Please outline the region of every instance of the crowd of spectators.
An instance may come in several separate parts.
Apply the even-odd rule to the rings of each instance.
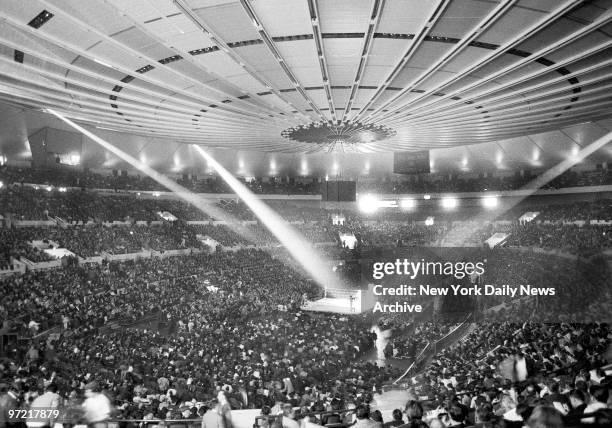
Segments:
[[[484,284],[520,284],[543,288],[555,288],[555,296],[523,298],[519,305],[502,310],[489,318],[500,320],[530,320],[542,322],[592,322],[607,318],[612,308],[612,291],[609,286],[610,268],[605,257],[593,256],[587,259],[574,259],[563,256],[538,252],[524,251],[517,252],[512,249],[498,249],[493,252],[492,256],[487,257],[487,267],[483,280]],[[487,304],[494,305],[508,300],[487,297]]]
[[[250,245],[254,244],[250,240],[224,225],[215,225],[206,224],[202,225],[195,225],[190,227],[195,233],[204,237],[208,237],[212,239],[222,246],[226,246],[230,247],[242,245]]]
[[[570,426],[580,426],[580,416],[602,409],[610,409],[608,393],[612,377],[601,368],[606,362],[606,351],[609,345],[609,325],[600,323],[582,324],[513,323],[512,322],[478,324],[472,333],[455,345],[439,352],[412,383],[416,397],[430,397],[422,415],[423,420],[442,419],[446,426],[496,426],[563,427],[565,418]],[[556,421],[537,421],[541,412],[546,412]],[[603,427],[610,422],[605,416],[597,418]],[[594,418],[582,422],[596,422]]]
[[[497,177],[485,174],[475,178],[458,174],[428,174],[427,179],[423,176],[402,180],[364,180],[358,182],[358,192],[399,193],[473,192],[515,190],[526,186],[537,177],[540,171],[526,171],[522,174],[518,173],[511,176]],[[67,187],[125,190],[162,191],[167,190],[149,177],[136,175],[94,173],[86,170],[56,168],[46,169],[0,166],[0,181],[6,183],[26,183]],[[259,194],[281,194],[312,195],[321,193],[321,179],[298,180],[292,179],[270,177],[265,179],[257,178],[242,182],[253,192]],[[612,185],[612,172],[607,168],[587,171],[577,171],[569,170],[547,183],[543,188],[552,189],[581,186]],[[222,180],[215,176],[195,177],[191,175],[180,175],[172,178],[189,190],[200,193],[233,193],[232,189]]]
[[[8,265],[11,257],[18,260],[24,258],[32,262],[53,261],[54,257],[35,247],[32,241],[39,241],[47,248],[64,248],[78,256],[85,258],[98,256],[137,253],[150,250],[159,251],[206,248],[206,238],[210,238],[223,247],[256,246],[280,246],[278,239],[266,228],[258,224],[244,226],[245,236],[233,230],[230,226],[206,224],[187,225],[180,221],[170,222],[165,221],[160,224],[144,225],[105,225],[97,224],[75,225],[65,227],[42,227],[0,228],[0,260],[4,261],[3,267]],[[337,234],[331,227],[317,224],[299,224],[294,227],[311,243],[333,243],[338,241]]]
[[[574,187],[606,185],[612,184],[612,171],[609,169],[599,169],[587,171],[574,171],[570,169],[555,178],[543,186],[543,188],[550,189],[555,189],[569,187]]]
[[[0,269],[7,269],[12,258],[19,260],[23,257],[33,262],[42,262],[52,260],[54,258],[37,248],[31,245],[29,241],[33,240],[30,229],[18,229],[0,228]]]
[[[0,228],[0,235],[3,239],[0,250],[7,261],[12,257],[17,259],[25,258],[33,262],[55,260],[51,256],[34,247],[32,241],[41,241],[49,248],[64,248],[81,257],[103,256],[104,253],[115,254],[137,253],[146,250],[162,251],[202,247],[204,245],[198,240],[194,229],[179,222],[165,222],[159,225],[105,226],[96,224],[63,228],[53,227]]]
[[[5,165],[0,168],[0,180],[6,184],[23,183],[29,184],[48,185],[60,187],[73,187],[88,188],[111,189],[158,190],[158,184],[148,177],[141,177],[136,175],[110,174],[101,174],[75,168],[44,168],[10,167]]]
[[[414,325],[409,334],[403,334],[399,337],[395,337],[390,343],[390,347],[388,351],[392,357],[401,359],[414,358],[423,350],[428,343],[437,341],[450,332],[456,325],[451,324],[428,322],[425,322]]]
[[[491,249],[484,247],[462,248],[458,247],[428,248],[413,248],[404,253],[390,253],[399,257],[406,255],[411,260],[424,260],[428,262],[473,263],[482,263],[483,273],[479,276],[467,275],[461,279],[451,275],[441,277],[436,274],[418,276],[419,283],[444,285],[449,284],[456,284],[469,289],[476,283],[482,288],[488,284],[496,287],[497,292],[504,286],[518,287],[522,285],[540,289],[554,289],[554,293],[540,296],[532,295],[501,293],[474,297],[477,306],[466,307],[469,314],[474,310],[485,312],[486,318],[495,321],[501,320],[545,322],[566,322],[587,323],[609,318],[608,314],[612,312],[612,290],[610,286],[611,268],[605,255],[592,255],[587,258],[575,257],[567,254],[530,249],[500,248]],[[440,321],[445,310],[452,312],[454,306],[460,305],[462,296],[449,295],[439,304],[440,310],[435,321]],[[402,275],[384,280],[387,287],[398,287],[406,282]],[[410,299],[425,306],[426,302],[432,302],[433,298],[429,296],[424,300],[418,300],[421,296],[415,296]],[[517,305],[506,305],[512,301]]]
[[[45,220],[58,217],[69,223],[103,222],[122,221],[161,221],[160,213],[167,212],[184,221],[199,221],[222,220],[226,218],[216,218],[216,214],[210,215],[179,199],[169,199],[142,194],[122,193],[101,194],[84,190],[71,190],[61,191],[57,188],[18,186],[0,187],[0,216],[10,214],[15,220]],[[331,214],[317,205],[309,206],[300,206],[284,201],[272,201],[265,201],[271,208],[281,213],[287,221],[326,221]],[[234,217],[239,220],[254,220],[256,217],[248,207],[234,198],[210,201],[212,208]]]
[[[171,302],[179,298],[191,284],[187,281],[181,281],[174,290],[160,285],[158,281],[164,281],[176,277],[180,267],[188,263],[188,259],[153,259],[99,265],[93,264],[27,272],[22,275],[9,276],[0,280],[0,286],[3,298],[0,311],[3,319],[12,322],[14,328],[21,332],[31,329],[33,334],[54,326],[73,327],[98,327],[116,317],[128,318],[133,321],[158,308],[164,302]]]
[[[306,411],[338,410],[354,407],[358,425],[383,424],[372,393],[399,377],[403,370],[389,366],[378,366],[361,358],[376,343],[369,317],[304,313],[300,303],[323,296],[321,288],[283,260],[261,250],[252,248],[172,257],[62,267],[0,278],[0,315],[4,331],[16,332],[23,340],[6,343],[6,357],[0,360],[0,381],[27,402],[51,386],[66,403],[78,403],[83,389],[101,389],[109,396],[119,416],[131,419],[171,419],[196,418],[205,413],[211,400],[222,390],[232,409],[257,408],[272,415],[283,412],[286,426]],[[459,343],[438,353],[409,384],[415,394],[404,409],[411,427],[529,425],[545,411],[550,418],[570,417],[609,406],[607,392],[611,376],[602,371],[610,333],[608,325],[600,323],[610,312],[609,267],[603,259],[581,260],[525,250],[475,248],[470,260],[486,259],[485,282],[496,284],[530,284],[558,289],[558,295],[545,301],[501,298],[488,301],[503,306]],[[185,225],[192,211],[183,202],[120,196],[99,197],[86,192],[60,192],[13,187],[0,191],[3,211],[24,217],[62,216],[69,222],[93,220],[93,225],[42,228],[0,228],[0,262],[21,257],[34,261],[46,261],[46,254],[29,244],[34,240],[53,242],[84,257],[110,253],[126,253],[149,249],[160,251],[203,246],[196,235],[207,235],[226,247],[251,243],[227,226]],[[513,226],[508,246],[552,248],[585,255],[582,250],[611,248],[610,226],[587,224],[594,220],[608,220],[610,201],[545,208],[534,222]],[[339,233],[353,233],[362,246],[425,246],[440,240],[449,230],[450,224],[423,225],[367,220],[349,215],[343,227],[330,224],[328,211],[299,207],[283,202],[276,207],[290,219],[302,220],[296,227],[312,242],[338,242]],[[409,335],[391,341],[393,355],[411,358],[428,343],[445,336],[453,325],[419,323]],[[101,226],[100,220],[127,219],[153,221],[156,211],[170,211],[181,220],[150,225]],[[244,205],[228,199],[217,205],[240,219],[252,218]],[[276,239],[262,225],[249,226],[259,243],[276,244]],[[463,260],[469,255],[456,249],[456,254],[444,254],[446,260]],[[39,332],[54,327],[55,334],[38,340]],[[157,323],[141,325],[143,319],[153,316]],[[575,220],[586,221],[586,225],[562,224]],[[310,423],[327,423],[313,416]]]
[[[70,187],[96,189],[157,191],[164,191],[167,189],[147,176],[120,173],[114,174],[105,174],[72,168],[23,168],[4,166],[0,166],[0,180],[6,184],[30,184],[47,185],[59,187]],[[265,180],[261,179],[242,181],[252,192],[259,194],[290,194],[307,195],[320,193],[320,182],[312,180],[290,180],[272,177]],[[189,190],[200,193],[233,193],[232,189],[222,180],[217,177],[207,176],[197,178],[191,175],[170,176],[170,178]]]
[[[368,332],[369,322],[363,318],[332,315],[308,315],[297,308],[304,292],[311,298],[320,293],[316,285],[297,275],[279,261],[258,250],[242,250],[236,253],[221,253],[162,260],[153,259],[96,267],[81,267],[30,273],[4,281],[2,293],[9,298],[1,311],[9,320],[20,314],[32,315],[21,322],[35,334],[42,318],[61,324],[64,333],[51,340],[35,342],[17,357],[18,351],[2,363],[2,377],[10,376],[16,391],[32,398],[48,384],[56,385],[63,399],[77,401],[81,390],[94,381],[110,396],[121,417],[137,419],[167,419],[196,418],[218,391],[225,390],[232,408],[284,409],[284,405],[317,411],[367,405],[372,399],[371,392],[399,375],[399,370],[360,361],[358,357],[373,344],[375,336]],[[603,324],[481,324],[460,344],[440,354],[413,383],[425,423],[450,416],[466,425],[507,418],[527,421],[530,409],[554,398],[547,395],[567,393],[571,387],[585,390],[577,380],[597,385],[606,375],[598,372],[589,380],[588,370],[601,366],[603,349],[608,345],[608,327]],[[106,330],[98,328],[117,317],[135,320],[153,309],[168,326],[167,331],[135,329]],[[423,324],[413,334],[420,345],[447,333],[436,324]],[[517,370],[507,370],[509,360],[524,358],[531,384],[511,385]],[[542,373],[563,369],[571,370],[561,389]],[[357,419],[364,419],[364,411],[358,410]],[[585,393],[584,404],[591,403]]]
[[[522,188],[530,188],[530,184],[539,174],[535,171],[527,171],[523,174],[517,173],[510,176],[498,177],[482,174],[476,178],[470,178],[455,174],[427,174],[427,176],[415,176],[411,179],[406,180],[372,181],[358,182],[358,191],[388,194],[419,193],[475,192],[490,191],[501,191],[516,190]],[[574,172],[570,169],[541,187],[545,189],[554,189],[583,186],[612,185],[612,172],[609,168],[600,170]]]
[[[612,200],[608,199],[598,199],[600,200],[578,202],[563,204],[554,204],[543,207],[543,209],[533,209],[541,213],[537,216],[538,221],[558,223],[581,221],[612,221]]]
[[[504,245],[508,246],[529,247],[536,247],[551,250],[557,250],[578,255],[588,255],[612,248],[612,201],[608,199],[580,202],[534,207],[533,211],[538,213],[534,220],[528,222],[516,221],[506,231],[511,234]]]
[[[91,192],[78,190],[62,192],[57,189],[52,189],[13,186],[0,190],[0,204],[2,215],[11,214],[15,220],[45,220],[58,217],[69,223],[103,222],[122,221],[158,221],[162,219],[158,213],[169,212],[176,217],[186,220],[211,220],[211,217],[183,201],[151,197],[143,197],[132,194],[119,194],[101,195]],[[225,210],[244,219],[252,218],[250,214],[242,204],[221,202],[215,206],[222,205]]]
[[[343,226],[334,226],[330,220],[314,222],[310,221],[296,223],[292,225],[311,243],[332,243],[338,246],[343,246],[341,235],[354,236],[358,247],[473,246],[482,246],[485,240],[498,230],[510,234],[502,246],[509,247],[536,247],[584,256],[607,250],[612,247],[612,225],[593,221],[601,218],[598,213],[610,207],[610,200],[589,205],[583,203],[582,214],[566,217],[564,213],[577,211],[574,207],[555,206],[545,207],[533,222],[515,222],[498,226],[489,223],[477,224],[468,222],[451,224],[443,221],[430,226],[414,222],[366,221],[349,215]],[[100,256],[104,253],[119,254],[139,252],[143,250],[163,251],[190,248],[200,248],[205,246],[197,236],[208,237],[225,247],[253,245],[260,246],[279,246],[278,239],[266,228],[258,223],[244,225],[246,234],[222,224],[207,224],[188,225],[181,221],[159,220],[150,225],[130,223],[119,225],[112,225],[91,222],[84,224],[68,223],[68,227],[2,228],[0,232],[3,238],[0,247],[0,258],[2,266],[6,266],[12,257],[18,259],[22,257],[34,262],[52,260],[51,256],[32,246],[29,241],[39,240],[68,250],[82,257]],[[597,206],[595,211],[588,206]]]
[[[446,223],[428,226],[422,224],[402,222],[382,221],[370,221],[357,218],[350,218],[341,226],[331,226],[335,236],[339,234],[351,234],[355,236],[362,246],[417,246],[430,245],[442,236],[448,231],[449,227]]]
[[[212,398],[220,387],[231,392],[233,408],[259,408],[288,397],[309,404],[308,394],[316,395],[342,391],[351,396],[378,388],[398,374],[398,370],[360,361],[358,357],[373,346],[375,335],[369,332],[370,322],[364,318],[300,313],[299,306],[303,298],[313,299],[322,294],[319,287],[264,251],[250,249],[229,253],[201,254],[178,258],[152,259],[32,272],[0,280],[3,318],[16,324],[8,327],[33,335],[56,324],[62,333],[48,340],[33,341],[26,349],[15,343],[0,367],[0,377],[32,395],[52,381],[64,398],[74,397],[88,383],[94,380],[111,395],[122,416],[136,419],[144,417],[169,418],[188,402],[204,402]],[[165,329],[120,328],[116,330],[104,328],[110,322],[120,320],[134,322],[152,312],[157,313]]]
[[[222,225],[201,224],[196,226],[183,226],[181,222],[166,222],[158,213],[165,212],[181,220],[214,220],[183,201],[159,198],[145,199],[136,195],[102,196],[87,192],[62,192],[13,187],[0,190],[0,203],[9,223],[14,219],[46,219],[60,216],[67,225],[77,226],[63,230],[55,228],[16,232],[3,231],[5,238],[0,251],[0,263],[4,266],[10,263],[10,258],[22,256],[34,262],[49,260],[49,256],[26,243],[24,239],[52,240],[81,256],[86,257],[108,252],[113,254],[135,252],[145,249],[164,250],[202,246],[195,234],[208,236],[223,246],[247,245],[252,244],[273,246],[278,245],[278,239],[259,223],[247,225],[250,237]],[[388,215],[381,218],[365,218],[358,213],[346,211],[344,225],[333,225],[331,219],[334,212],[312,206],[299,206],[282,201],[269,203],[277,211],[311,242],[341,244],[340,235],[346,234],[355,236],[359,246],[479,246],[496,231],[511,233],[504,246],[535,247],[559,250],[579,255],[608,250],[611,246],[611,225],[605,223],[611,221],[612,204],[611,200],[597,200],[592,202],[530,206],[524,204],[512,211],[511,223],[493,227],[491,223],[457,222],[436,216],[436,224],[425,226],[419,218],[427,213],[413,213],[399,221],[390,221]],[[220,200],[216,207],[242,220],[254,220],[252,212],[243,203],[232,200]],[[532,222],[518,222],[519,216],[527,210],[540,212]],[[129,227],[108,228],[99,225],[103,222],[122,221]],[[139,221],[155,222],[149,226],[134,224]]]
[[[113,227],[99,226],[85,226],[66,229],[56,228],[48,236],[63,248],[67,248],[82,257],[100,256],[104,252],[111,254],[119,254],[134,253],[146,250],[162,251],[202,247],[202,245],[197,239],[191,228],[184,226],[178,222],[159,225],[126,227],[122,226]]]
[[[545,224],[537,222],[532,222],[525,225],[518,225],[512,229],[510,238],[506,242],[506,246],[535,247],[559,250],[578,255],[583,255],[608,249],[612,247],[612,225],[582,225],[584,226],[561,224]]]

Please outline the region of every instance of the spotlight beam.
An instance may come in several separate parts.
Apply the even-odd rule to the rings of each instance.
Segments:
[[[324,287],[334,283],[335,279],[326,264],[316,251],[314,247],[297,231],[292,227],[278,214],[258,198],[208,153],[199,146],[194,145],[195,149],[207,162],[226,182],[232,189],[253,212],[261,222],[278,240],[289,252],[304,270],[320,285]]]
[[[477,216],[471,221],[481,224],[494,220],[508,211],[536,192],[543,186],[565,172],[572,167],[586,158],[593,153],[603,148],[612,141],[612,130],[583,148],[573,156],[559,163],[543,173],[525,185],[519,190],[527,190],[528,193],[511,202],[504,202],[500,200],[503,209],[494,211],[489,214],[484,213]],[[445,240],[453,230],[452,227],[445,235]],[[469,236],[462,236],[463,240]]]
[[[76,130],[87,136],[93,141],[118,157],[122,159],[150,177],[157,182],[171,191],[177,196],[196,207],[202,212],[210,217],[225,221],[230,225],[232,229],[247,239],[253,242],[259,241],[255,234],[242,225],[239,220],[191,191],[166,177],[147,165],[84,128],[52,109],[46,109],[46,111],[52,114]]]
[[[611,142],[612,142],[612,130],[587,146],[578,151],[576,155],[559,163],[527,184],[523,189],[534,189],[534,192],[541,187],[568,170],[576,164],[579,163],[593,153],[602,148]]]

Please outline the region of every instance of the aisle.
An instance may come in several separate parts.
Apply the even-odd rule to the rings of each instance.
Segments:
[[[360,359],[360,361],[368,361],[376,364],[380,366],[390,365],[402,369],[408,368],[412,362],[412,359],[402,359],[402,360],[393,358],[387,359],[384,354],[384,350],[387,344],[392,338],[392,334],[390,329],[385,330],[381,330],[377,324],[374,324],[369,331],[376,333],[377,339],[375,343],[375,347],[363,355]]]

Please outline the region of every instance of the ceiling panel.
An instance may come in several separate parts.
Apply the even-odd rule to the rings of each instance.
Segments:
[[[363,0],[359,1],[349,0],[336,0],[332,1],[318,1],[320,28],[327,33],[346,33],[363,32],[367,27],[370,18],[370,14],[372,6],[372,0]]]
[[[401,34],[415,34],[423,23],[427,21],[440,2],[436,1],[425,2],[420,0],[387,0],[378,26],[378,31],[382,33]]]

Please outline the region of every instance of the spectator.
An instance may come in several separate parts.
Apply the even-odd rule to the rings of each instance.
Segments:
[[[46,412],[50,412],[55,409],[59,411],[60,405],[63,401],[57,392],[57,385],[50,383],[45,390],[46,392],[33,400],[30,406],[31,409],[38,409]],[[55,418],[51,416],[45,420],[41,420],[27,421],[26,425],[31,428],[48,427],[53,427]]]
[[[530,428],[563,428],[564,426],[561,415],[557,410],[551,407],[541,406],[537,406],[529,418],[526,425]]]
[[[370,411],[369,407],[365,404],[361,404],[356,407],[356,411],[355,413],[356,417],[356,421],[353,427],[356,428],[382,428],[382,423],[378,421],[375,421],[370,418]]]
[[[112,410],[110,401],[104,394],[100,392],[98,383],[94,381],[84,386],[86,399],[83,404],[84,415],[89,425],[95,428],[104,428],[106,425],[106,421],[110,418]]]
[[[384,428],[394,427],[398,427],[399,426],[404,425],[403,416],[403,412],[399,409],[394,409],[392,413],[392,416],[393,420],[385,423],[383,425]]]

